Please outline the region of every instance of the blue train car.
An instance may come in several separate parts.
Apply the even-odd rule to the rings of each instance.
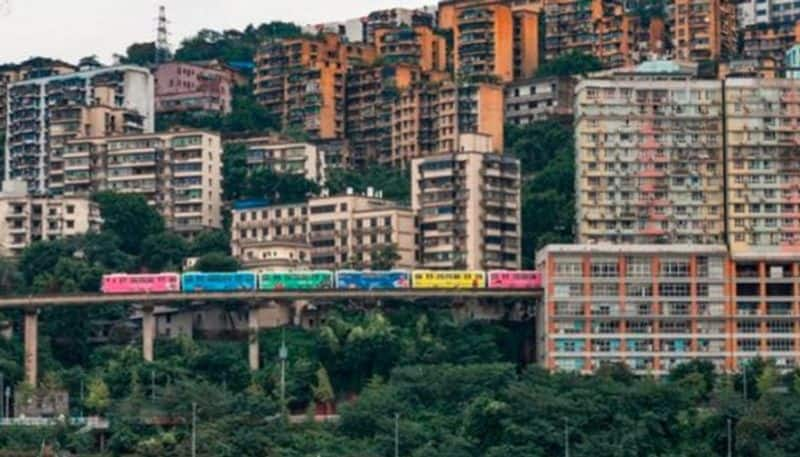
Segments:
[[[409,288],[411,283],[411,275],[410,271],[401,270],[383,271],[363,271],[341,270],[336,272],[336,284],[338,289],[356,289],[365,290],[388,289],[402,289]]]
[[[185,292],[220,292],[229,291],[256,290],[256,274],[251,272],[213,273],[189,272],[191,273],[184,273],[181,277],[182,290]]]

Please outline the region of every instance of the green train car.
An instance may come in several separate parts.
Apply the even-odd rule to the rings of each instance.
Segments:
[[[309,290],[333,288],[334,284],[334,272],[321,270],[319,271],[270,272],[261,273],[259,276],[259,290]]]

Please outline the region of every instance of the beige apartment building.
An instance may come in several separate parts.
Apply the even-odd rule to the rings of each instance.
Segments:
[[[486,148],[488,142],[479,145],[479,135],[467,135],[475,140],[472,146],[461,151],[415,159],[412,163],[411,174],[412,207],[417,217],[418,249],[418,263],[422,268],[445,269],[518,269],[521,265],[520,245],[521,233],[520,208],[520,167],[518,159],[497,154]],[[468,145],[468,138],[461,141]]]
[[[324,150],[312,143],[289,142],[269,137],[259,137],[241,141],[247,148],[247,168],[252,171],[261,168],[266,168],[276,173],[300,175],[323,186],[325,182],[327,169]]]
[[[800,252],[800,167],[796,155],[797,146],[800,142],[800,81],[791,79],[759,79],[743,78],[725,80],[726,104],[727,182],[728,226],[729,242],[733,252],[752,251],[764,253],[775,252]]]
[[[604,79],[588,79],[580,82],[576,89],[576,131],[577,237],[579,243],[680,243],[719,244],[724,242],[723,147],[723,92],[719,81],[696,79],[671,62],[649,62],[631,71],[619,72]]]
[[[35,241],[50,240],[84,234],[91,231],[99,231],[102,223],[98,205],[87,198],[51,197],[37,197],[29,196],[24,181],[8,181],[3,182],[3,191],[0,195],[0,257],[18,256],[28,246]]]
[[[219,134],[192,130],[149,134],[142,134],[79,139],[68,141],[64,153],[64,195],[85,195],[100,191],[141,194],[164,216],[167,227],[187,236],[191,236],[203,230],[220,228],[222,224],[221,217],[221,160],[222,150]]]
[[[357,195],[351,192],[345,195],[316,197],[303,204],[246,207],[234,208],[232,218],[232,253],[247,267],[253,269],[319,268],[324,269],[357,268],[370,269],[374,252],[386,247],[393,246],[400,258],[394,265],[399,268],[410,268],[414,266],[414,217],[410,208],[382,198],[382,193],[369,190],[365,195]]]

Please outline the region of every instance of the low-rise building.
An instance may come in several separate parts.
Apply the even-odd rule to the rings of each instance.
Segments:
[[[487,147],[489,142],[479,135],[468,135],[460,141],[468,147],[446,154],[438,154],[413,160],[411,168],[412,207],[417,217],[418,263],[422,268],[445,269],[517,269],[521,267],[520,166],[518,159],[495,153]]]
[[[155,108],[157,113],[175,113],[179,112],[202,113],[215,113],[226,114],[232,111],[232,91],[234,83],[231,72],[206,67],[196,64],[181,62],[168,62],[158,66],[154,72],[155,80]]]
[[[344,195],[315,197],[303,204],[277,205],[249,205],[234,207],[232,217],[232,253],[249,268],[261,270],[268,269],[306,268],[340,269],[349,267],[370,269],[384,248],[391,248],[399,257],[393,265],[400,268],[410,268],[414,266],[414,218],[410,208],[382,198],[382,193],[369,189],[365,195],[357,195],[351,191]]]
[[[110,191],[143,195],[164,217],[167,227],[187,236],[192,236],[204,230],[221,228],[221,213],[222,209],[221,188],[222,149],[219,135],[203,131],[188,130],[151,134],[142,134],[75,139],[67,142],[64,155],[64,195],[86,195],[100,191]]]
[[[33,242],[58,239],[100,230],[102,221],[98,205],[87,198],[73,197],[36,197],[28,195],[25,181],[3,181],[3,191],[0,195],[0,255],[5,257],[18,255]]]
[[[259,137],[241,141],[247,148],[247,166],[250,171],[260,168],[266,168],[276,173],[280,173],[300,175],[323,186],[326,178],[326,158],[323,150],[313,143],[288,142],[270,137]]]
[[[505,115],[506,123],[514,125],[524,125],[539,121],[550,119],[557,119],[561,120],[571,118],[574,111],[574,100],[575,80],[570,77],[549,77],[515,81],[505,87]]]

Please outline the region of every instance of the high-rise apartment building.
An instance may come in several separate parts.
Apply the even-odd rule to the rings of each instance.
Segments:
[[[372,62],[374,58],[374,47],[343,43],[338,35],[327,34],[320,38],[300,38],[268,43],[260,48],[256,55],[256,69],[254,81],[254,92],[258,101],[281,120],[283,129],[301,131],[316,139],[342,138],[345,134],[345,98],[346,72],[352,61]]]
[[[568,119],[572,117],[574,104],[574,93],[576,82],[573,77],[546,77],[514,81],[505,87],[505,122],[514,125],[524,125],[539,121],[550,119]]]
[[[738,27],[743,28],[758,24],[779,23],[794,23],[800,20],[800,6],[794,0],[772,0],[768,1],[760,0],[746,0],[741,2],[736,2]]]
[[[406,167],[412,159],[430,155],[463,150],[460,140],[463,134],[476,134],[487,135],[490,140],[489,150],[502,152],[504,127],[503,122],[504,99],[503,88],[497,85],[485,83],[477,84],[461,84],[447,80],[439,82],[421,82],[402,92],[392,107],[392,154],[387,163],[395,166]]]
[[[494,77],[503,82],[508,82],[516,78],[532,77],[538,67],[539,55],[539,30],[538,11],[525,5],[515,6],[510,0],[445,0],[439,3],[438,23],[440,29],[452,31],[453,43],[452,66],[455,74],[465,77],[475,76]]]
[[[472,138],[476,143],[469,148],[445,154],[438,154],[413,160],[411,170],[412,207],[417,217],[417,259],[420,267],[436,269],[518,269],[521,265],[520,245],[521,235],[520,206],[520,167],[518,159],[491,152],[484,137],[483,148],[477,144],[480,138]],[[465,139],[461,142],[466,145],[469,140]]]
[[[725,103],[727,158],[727,206],[729,243],[733,252],[749,250],[759,252],[800,250],[800,166],[793,154],[800,139],[800,81],[789,79],[730,79],[725,82]]]
[[[733,314],[727,299],[728,269],[727,252],[724,245],[675,245],[551,245],[537,253],[537,266],[545,277],[544,301],[537,318],[537,350],[539,363],[551,370],[591,372],[606,364],[625,363],[636,373],[661,375],[678,365],[694,359],[709,361],[720,370],[732,369],[738,356],[754,357],[756,353],[742,354],[733,351],[734,342],[738,339],[732,328],[740,318]]]
[[[672,33],[676,59],[686,61],[724,60],[736,53],[736,12],[735,5],[728,0],[676,0],[670,6],[670,15],[672,27]]]
[[[303,204],[252,206],[233,210],[231,239],[233,254],[247,265],[260,269],[297,267],[335,269],[354,267],[369,269],[373,264],[373,256],[379,255],[382,249],[392,247],[399,257],[394,266],[401,268],[410,268],[414,266],[414,216],[410,208],[382,198],[382,193],[369,189],[365,195],[357,195],[349,191],[346,195],[316,197]]]
[[[680,243],[717,244],[724,242],[723,146],[723,91],[720,81],[692,79],[692,73],[683,73],[678,65],[668,62],[651,62],[639,66],[631,73],[619,72],[607,79],[586,79],[577,84],[575,116],[577,200],[576,216],[578,241],[582,243]]]
[[[447,40],[436,32],[430,25],[419,25],[414,27],[377,28],[374,32],[374,37],[371,41],[375,44],[376,56],[385,64],[391,65],[402,63],[418,66],[423,72],[434,71],[447,71]]]
[[[143,195],[164,217],[167,227],[186,236],[192,236],[203,230],[220,228],[222,207],[221,192],[221,161],[222,149],[219,135],[201,131],[172,131],[172,132],[75,139],[67,142],[64,154],[64,194],[69,195],[86,195],[100,190]]]
[[[229,114],[232,109],[232,103],[234,82],[231,73],[201,65],[182,62],[168,62],[158,66],[155,71],[155,108],[158,113],[175,113],[180,112]]]
[[[52,170],[58,170],[60,159],[59,154],[65,137],[81,135],[83,127],[80,123],[94,117],[83,108],[106,105],[107,110],[94,111],[101,123],[99,130],[107,130],[112,121],[105,116],[110,116],[121,120],[122,125],[115,125],[116,132],[124,132],[129,119],[133,128],[151,132],[154,124],[153,77],[147,69],[134,66],[117,66],[20,81],[8,86],[6,135],[5,178],[26,180],[30,192],[42,194],[49,191]],[[142,117],[140,121],[123,115],[119,109],[130,111],[133,115]],[[57,129],[53,129],[54,119],[58,119],[61,126]],[[54,188],[58,189],[61,185],[55,177]]]
[[[92,231],[99,231],[102,223],[98,205],[87,198],[73,197],[36,197],[28,195],[26,182],[9,180],[3,182],[3,191],[0,195],[0,256],[19,256],[27,246],[36,241],[51,240],[83,234]]]
[[[364,36],[363,41],[374,44],[379,48],[377,38],[381,37],[377,30],[384,29],[388,30],[397,29],[410,29],[415,30],[419,27],[423,27],[431,29],[435,26],[435,14],[431,12],[420,9],[393,8],[389,9],[373,11],[362,19]]]
[[[782,62],[786,52],[796,43],[800,42],[800,25],[793,22],[771,22],[773,23],[758,24],[747,27],[740,30],[743,43],[743,54],[745,57],[762,59],[767,58],[771,58],[778,62]]]
[[[250,171],[261,168],[266,168],[276,173],[300,175],[322,186],[325,184],[327,167],[325,154],[323,150],[313,143],[303,143],[282,141],[267,137],[260,137],[241,141],[247,148],[247,166]]]

